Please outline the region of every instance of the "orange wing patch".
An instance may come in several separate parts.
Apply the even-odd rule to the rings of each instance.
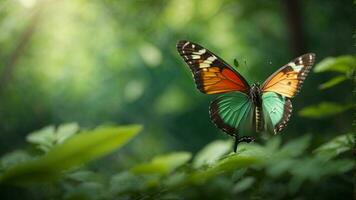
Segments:
[[[220,58],[212,53],[208,50],[197,44],[187,41],[179,41],[177,44],[177,49],[179,53],[190,68],[193,74],[196,84],[197,88],[202,92],[208,94],[212,94],[223,93],[233,91],[239,91],[243,92],[247,94],[249,90],[249,86],[247,82],[239,73],[234,70]]]
[[[231,91],[238,91],[247,92],[246,89],[247,89],[244,84],[234,72],[227,68],[222,69],[222,70],[218,67],[211,67],[207,68],[204,68],[198,71],[194,74],[194,79],[195,77],[197,87],[200,91],[204,93],[209,94],[223,93]]]
[[[275,92],[287,97],[292,97],[297,93],[299,80],[298,79],[298,73],[294,71],[291,71],[287,72],[280,72],[275,75],[270,81],[267,86],[262,90],[266,92],[268,91]]]
[[[262,86],[262,91],[265,92],[269,91],[277,93],[290,98],[294,97],[299,91],[315,60],[315,55],[311,53],[310,54],[306,54],[295,59],[286,65],[281,68],[269,77]]]

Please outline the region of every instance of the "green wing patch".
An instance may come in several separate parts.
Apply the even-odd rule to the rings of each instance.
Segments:
[[[265,122],[265,129],[275,134],[283,129],[288,121],[292,112],[292,105],[290,99],[274,92],[267,92],[263,93],[262,98],[263,111]]]
[[[241,92],[231,92],[218,97],[210,104],[210,114],[211,120],[215,123],[217,127],[221,129],[228,134],[234,136],[239,133],[246,134],[252,132],[253,128],[253,104],[247,95]]]

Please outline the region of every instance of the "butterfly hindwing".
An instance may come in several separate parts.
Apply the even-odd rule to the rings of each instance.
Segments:
[[[213,101],[211,102],[210,107],[210,115],[211,119],[216,125],[219,128],[230,135],[235,136],[239,133],[246,134],[252,132],[253,128],[253,113],[254,107],[252,102],[247,95],[241,92],[233,92],[231,93],[224,94],[218,97]]]
[[[182,40],[177,43],[177,50],[184,60],[189,66],[193,74],[197,87],[202,93],[211,94],[223,93],[233,91],[239,91],[243,92],[247,94],[249,90],[249,86],[246,80],[237,72],[227,64],[220,58],[208,50],[201,46],[197,44],[193,43],[189,41]]]
[[[292,98],[298,93],[315,60],[315,54],[311,53],[300,56],[287,64],[278,70],[267,79],[264,83],[261,88],[262,92],[275,92],[286,97]]]
[[[263,96],[262,97],[263,117],[265,121],[265,130],[268,130],[267,131],[275,134],[283,129],[288,121],[291,115],[292,111],[292,104],[290,99],[279,94],[274,92],[266,92],[261,95]]]

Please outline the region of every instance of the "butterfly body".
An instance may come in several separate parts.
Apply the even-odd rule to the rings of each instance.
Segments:
[[[250,91],[250,98],[254,105],[254,117],[253,121],[255,122],[255,128],[256,132],[260,132],[263,131],[263,121],[262,98],[262,94],[259,83],[256,83],[252,85]]]
[[[292,108],[291,100],[299,91],[303,83],[315,60],[315,55],[311,53],[300,56],[279,69],[274,73],[261,85],[258,82],[250,86],[248,83],[237,71],[216,55],[198,44],[188,41],[182,40],[177,43],[177,47],[178,51],[190,68],[198,90],[206,94],[222,94],[211,102],[209,111],[211,119],[218,127],[226,133],[236,138],[235,146],[242,141],[249,141],[253,140],[250,136],[254,135],[258,132],[269,132],[275,134],[281,131],[285,126],[291,116]]]
[[[252,85],[249,93],[250,95],[250,97],[254,104],[257,106],[257,105],[260,106],[262,105],[261,92],[260,86],[259,83],[256,83]]]

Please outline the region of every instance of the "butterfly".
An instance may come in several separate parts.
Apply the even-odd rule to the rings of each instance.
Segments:
[[[211,102],[209,110],[211,120],[219,128],[231,136],[235,137],[234,151],[236,152],[237,146],[240,142],[250,142],[254,140],[253,133],[266,131],[275,134],[281,131],[286,125],[292,113],[292,104],[291,99],[299,92],[306,77],[315,61],[315,53],[308,53],[296,58],[285,65],[269,76],[263,84],[255,83],[250,86],[244,77],[222,59],[207,49],[195,43],[181,39],[176,45],[178,52],[191,69],[197,88],[200,92],[207,94],[221,94]]]

